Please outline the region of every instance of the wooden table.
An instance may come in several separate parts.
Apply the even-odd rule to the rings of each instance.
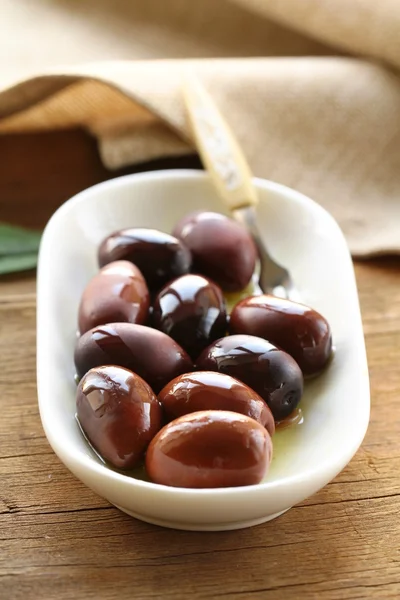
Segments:
[[[35,378],[35,275],[13,276],[0,280],[0,409],[0,597],[5,599],[91,599],[208,598],[324,600],[400,598],[400,258],[355,264],[365,329],[372,390],[372,420],[364,444],[350,465],[326,488],[275,521],[250,529],[223,533],[190,533],[162,529],[129,518],[93,493],[71,475],[52,452],[43,433],[38,413]],[[94,141],[80,131],[0,138],[0,219],[41,228],[59,204],[84,187],[111,176],[100,164]],[[149,167],[200,164],[196,158],[163,162]]]

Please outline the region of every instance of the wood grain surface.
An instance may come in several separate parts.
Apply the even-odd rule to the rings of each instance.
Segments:
[[[77,481],[54,455],[45,438],[38,415],[35,374],[35,274],[10,276],[0,280],[0,599],[28,599],[184,599],[227,598],[261,600],[323,600],[400,598],[400,258],[394,258],[355,264],[366,338],[372,393],[371,423],[364,444],[347,468],[327,487],[273,522],[245,530],[220,533],[192,533],[167,530],[139,522],[118,511]],[[42,135],[0,137],[0,220],[42,228],[56,207],[78,190],[113,175],[102,167],[93,141],[80,130]],[[200,166],[196,158],[145,165],[145,169],[169,166]]]

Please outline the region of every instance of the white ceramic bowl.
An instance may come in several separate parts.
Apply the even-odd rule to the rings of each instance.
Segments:
[[[310,199],[288,188],[265,180],[254,179],[259,195],[258,222],[264,238],[275,258],[290,269],[302,300],[326,316],[332,327],[336,354],[328,369],[319,377],[307,383],[302,404],[305,422],[276,434],[274,438],[274,459],[265,481],[258,485],[239,488],[195,490],[166,487],[126,476],[104,466],[86,444],[75,420],[75,393],[73,351],[76,335],[78,302],[85,285],[97,269],[96,253],[99,242],[114,230],[130,226],[146,226],[170,232],[177,219],[189,211],[202,208],[226,213],[224,206],[216,195],[206,174],[195,171],[166,171],[146,173],[114,179],[85,190],[64,204],[52,217],[45,230],[40,251],[38,278],[37,342],[37,373],[40,414],[46,435],[54,451],[68,468],[85,484],[125,512],[144,521],[168,527],[193,530],[224,530],[246,527],[272,519],[320,489],[336,476],[352,458],[363,440],[369,420],[369,384],[362,326],[352,263],[343,235],[333,218]]]

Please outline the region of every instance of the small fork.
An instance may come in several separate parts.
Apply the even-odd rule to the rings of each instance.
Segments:
[[[255,291],[258,293],[265,293],[284,298],[295,299],[296,293],[292,279],[288,270],[273,260],[268,251],[265,244],[262,240],[256,222],[256,215],[253,204],[251,206],[240,208],[232,211],[233,217],[239,222],[244,225],[251,234],[257,247],[260,261],[258,285],[260,289]]]
[[[219,195],[228,206],[232,214],[233,218],[245,226],[252,236],[258,250],[260,262],[260,267],[257,293],[266,293],[281,297],[294,299],[296,293],[289,271],[274,260],[269,253],[258,228],[257,223],[256,207],[258,203],[257,193],[252,181],[252,174],[243,152],[229,127],[212,99],[197,78],[186,76],[183,88],[185,104],[198,151],[203,162]]]

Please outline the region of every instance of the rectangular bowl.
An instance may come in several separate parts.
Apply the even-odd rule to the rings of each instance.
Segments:
[[[75,392],[73,351],[76,338],[78,305],[83,288],[98,269],[97,248],[102,239],[114,231],[125,227],[144,226],[170,232],[175,222],[186,213],[200,209],[227,212],[214,190],[207,174],[196,171],[161,171],[117,178],[85,190],[64,204],[53,216],[46,227],[41,244],[38,273],[37,342],[37,374],[40,415],[46,435],[54,451],[69,469],[88,486],[122,510],[142,520],[169,527],[197,530],[215,530],[232,529],[253,525],[273,518],[317,491],[334,478],[350,460],[362,442],[368,424],[370,403],[367,364],[359,305],[352,263],[344,237],[334,219],[316,203],[292,189],[261,179],[254,180],[260,200],[257,217],[261,233],[274,258],[290,270],[301,300],[323,314],[331,324],[335,349],[334,357],[328,369],[317,378],[307,381],[301,405],[304,416],[302,423],[277,433],[274,437],[274,459],[265,480],[258,485],[239,488],[196,490],[166,487],[124,475],[107,468],[89,448],[82,436],[75,419]]]

